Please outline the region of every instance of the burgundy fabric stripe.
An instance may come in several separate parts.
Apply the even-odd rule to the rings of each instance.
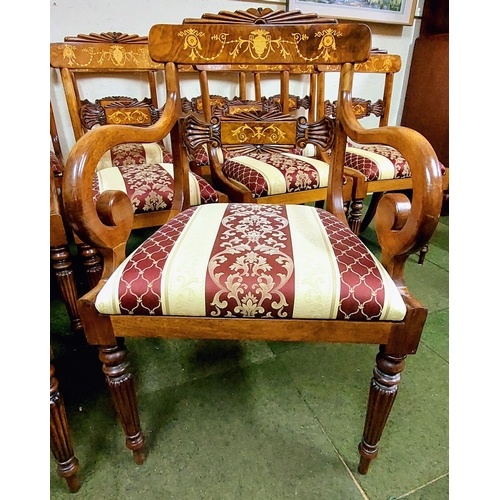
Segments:
[[[279,170],[286,183],[286,192],[294,192],[318,188],[320,184],[320,178],[317,169],[308,163],[300,159],[290,157],[280,153],[246,153],[244,156],[257,159]],[[234,179],[248,187],[256,199],[257,198],[268,195],[268,186],[263,176],[255,171],[250,167],[243,166],[229,158],[224,162],[223,169],[224,173],[229,177]]]
[[[183,229],[196,209],[193,207],[183,212],[163,226],[147,240],[126,265],[120,279],[119,290],[120,306],[122,314],[162,315],[161,302],[161,282],[162,274],[167,258]]]
[[[216,238],[209,262],[206,278],[206,305],[207,315],[218,316],[290,318],[293,312],[294,292],[294,276],[292,242],[285,206],[248,204],[228,204]]]
[[[340,288],[339,309],[337,315],[337,319],[366,320],[375,320],[380,318],[385,297],[385,292],[381,275],[372,256],[367,251],[365,246],[353,232],[330,213],[322,209],[316,209],[327,234],[337,260],[340,276]]]

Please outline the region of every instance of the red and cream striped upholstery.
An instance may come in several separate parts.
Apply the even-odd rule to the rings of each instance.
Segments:
[[[323,187],[326,187],[328,180],[329,165],[321,160],[296,154],[280,152],[274,153],[257,152],[244,154],[232,153],[226,153],[222,167],[224,175],[245,186],[251,191],[254,198],[260,198],[264,196],[296,192]]]
[[[171,209],[174,195],[174,183],[172,158],[170,153],[157,144],[147,144],[131,143],[117,146],[105,153],[99,162],[93,181],[93,196],[95,201],[104,190],[119,190],[125,192],[131,200],[134,211],[137,214]],[[189,172],[190,202],[192,206],[208,203],[217,203],[219,199],[218,193],[207,181],[197,174]]]
[[[264,196],[297,192],[327,186],[329,165],[321,160],[301,155],[301,150],[296,149],[289,153],[281,152],[270,153],[265,152],[238,153],[219,148],[218,152],[223,173],[228,177],[244,186],[250,190],[254,198],[259,198]],[[197,150],[194,158],[198,167],[209,164],[207,150],[202,147]]]
[[[409,166],[406,160],[399,151],[389,146],[377,144],[368,146],[354,143],[348,140],[345,157],[345,166],[350,167],[364,174],[367,181],[410,178],[411,174]],[[446,173],[445,167],[440,164],[442,175]]]
[[[137,165],[151,163],[172,163],[172,155],[164,147],[156,143],[126,143],[114,147],[107,151],[101,158],[96,168],[96,172],[105,168],[116,167],[120,167],[126,165]]]
[[[155,233],[127,258],[109,279],[97,297],[96,308],[103,314],[164,315],[227,317],[300,318],[369,320],[402,320],[406,313],[405,305],[394,283],[381,265],[356,235],[329,212],[304,205],[236,204],[218,203],[190,208],[172,219]]]

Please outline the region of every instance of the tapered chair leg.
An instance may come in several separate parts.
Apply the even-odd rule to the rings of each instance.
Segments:
[[[82,323],[77,308],[78,293],[76,283],[69,245],[51,246],[50,252],[52,263],[59,289],[70,319],[71,329],[76,332],[82,330]]]
[[[52,364],[50,366],[50,444],[52,453],[57,463],[57,469],[58,475],[66,480],[68,488],[71,492],[75,492],[79,490],[80,486],[80,481],[77,474],[79,463],[74,454],[69,434],[67,419],[63,399],[58,389],[58,381],[54,375],[54,368]]]
[[[385,354],[384,349],[382,345],[376,359],[376,366],[374,370],[369,393],[369,397],[363,437],[358,449],[361,457],[358,469],[358,473],[367,474],[371,461],[377,457],[378,453],[378,444],[382,434],[396,396],[400,379],[400,375],[404,368],[405,360],[405,356],[394,356]]]
[[[144,439],[140,426],[135,392],[132,375],[128,370],[129,363],[126,360],[126,350],[122,340],[115,346],[101,346],[100,351],[99,358],[103,364],[103,369],[117,415],[126,436],[126,445],[133,453],[134,460],[139,466],[145,461],[145,454],[143,449]]]

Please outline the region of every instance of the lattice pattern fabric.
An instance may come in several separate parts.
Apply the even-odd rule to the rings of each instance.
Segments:
[[[296,192],[323,187],[327,185],[328,179],[329,165],[321,160],[290,153],[269,153],[255,152],[257,153],[235,154],[226,153],[222,169],[226,176],[245,186],[251,191],[254,198],[259,198],[263,196]]]
[[[172,219],[155,233],[127,258],[109,279],[97,297],[96,308],[103,314],[168,315],[224,317],[303,318],[359,320],[402,320],[406,312],[405,305],[394,283],[381,265],[356,235],[329,212],[304,205],[233,204],[219,203],[190,208]]]
[[[137,164],[126,164],[121,166],[105,168],[98,171],[94,174],[93,185],[93,197],[95,202],[100,194],[107,190],[119,190],[125,192],[131,200],[135,214],[171,209],[174,195],[173,163]],[[190,202],[192,206],[209,203],[217,203],[219,199],[217,191],[202,177],[190,171],[189,176]]]
[[[350,167],[364,174],[367,181],[375,181],[380,180],[410,178],[411,174],[410,168],[407,161],[399,151],[392,147],[378,144],[369,146],[355,143],[348,141],[345,157],[345,166]],[[446,173],[445,167],[440,162],[440,166],[442,175]]]
[[[204,166],[209,166],[210,164],[208,153],[206,145],[203,145],[196,149],[193,155],[193,159],[197,166],[201,167]]]
[[[156,143],[126,143],[114,147],[107,151],[101,158],[96,168],[96,171],[112,167],[120,167],[128,165],[153,164],[156,163],[172,163],[172,155],[162,146]]]

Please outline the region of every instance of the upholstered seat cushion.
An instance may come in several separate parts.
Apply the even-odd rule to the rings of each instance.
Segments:
[[[327,186],[328,179],[329,165],[323,161],[298,154],[281,152],[273,153],[253,152],[244,154],[232,153],[225,153],[222,169],[226,176],[245,186],[251,191],[254,198],[259,198],[265,196],[303,191]]]
[[[115,146],[106,152],[101,158],[96,168],[96,172],[105,168],[118,167],[135,164],[136,165],[142,164],[167,163],[172,163],[172,157],[171,153],[167,151],[165,147],[157,143],[126,143]]]
[[[350,167],[364,174],[367,181],[410,178],[411,176],[410,168],[407,161],[399,151],[389,146],[378,144],[367,146],[348,141],[345,157],[345,166]],[[444,175],[446,171],[444,166],[440,164],[442,174]]]
[[[95,202],[100,194],[107,190],[119,190],[127,193],[132,202],[133,210],[137,214],[171,209],[174,195],[174,171],[172,163],[136,164],[132,163],[114,167],[104,168],[94,173],[93,186],[93,195]],[[190,171],[189,176],[190,204],[193,206],[208,203],[217,203],[219,199],[218,192],[202,177]]]
[[[172,206],[174,191],[174,185],[172,155],[162,146],[156,143],[127,143],[113,147],[102,156],[97,166],[93,181],[93,196],[95,201],[104,190],[120,190],[128,194],[132,202],[135,214],[165,210],[169,210]],[[202,177],[194,173],[189,173],[190,204],[194,206],[207,203],[217,203],[219,199],[218,192]]]
[[[405,305],[394,283],[379,262],[353,232],[329,212],[303,205],[233,204],[220,203],[190,208],[172,219],[149,238],[121,264],[98,294],[96,307],[103,314],[168,315],[224,317],[307,318],[366,320],[402,320],[406,313]]]

